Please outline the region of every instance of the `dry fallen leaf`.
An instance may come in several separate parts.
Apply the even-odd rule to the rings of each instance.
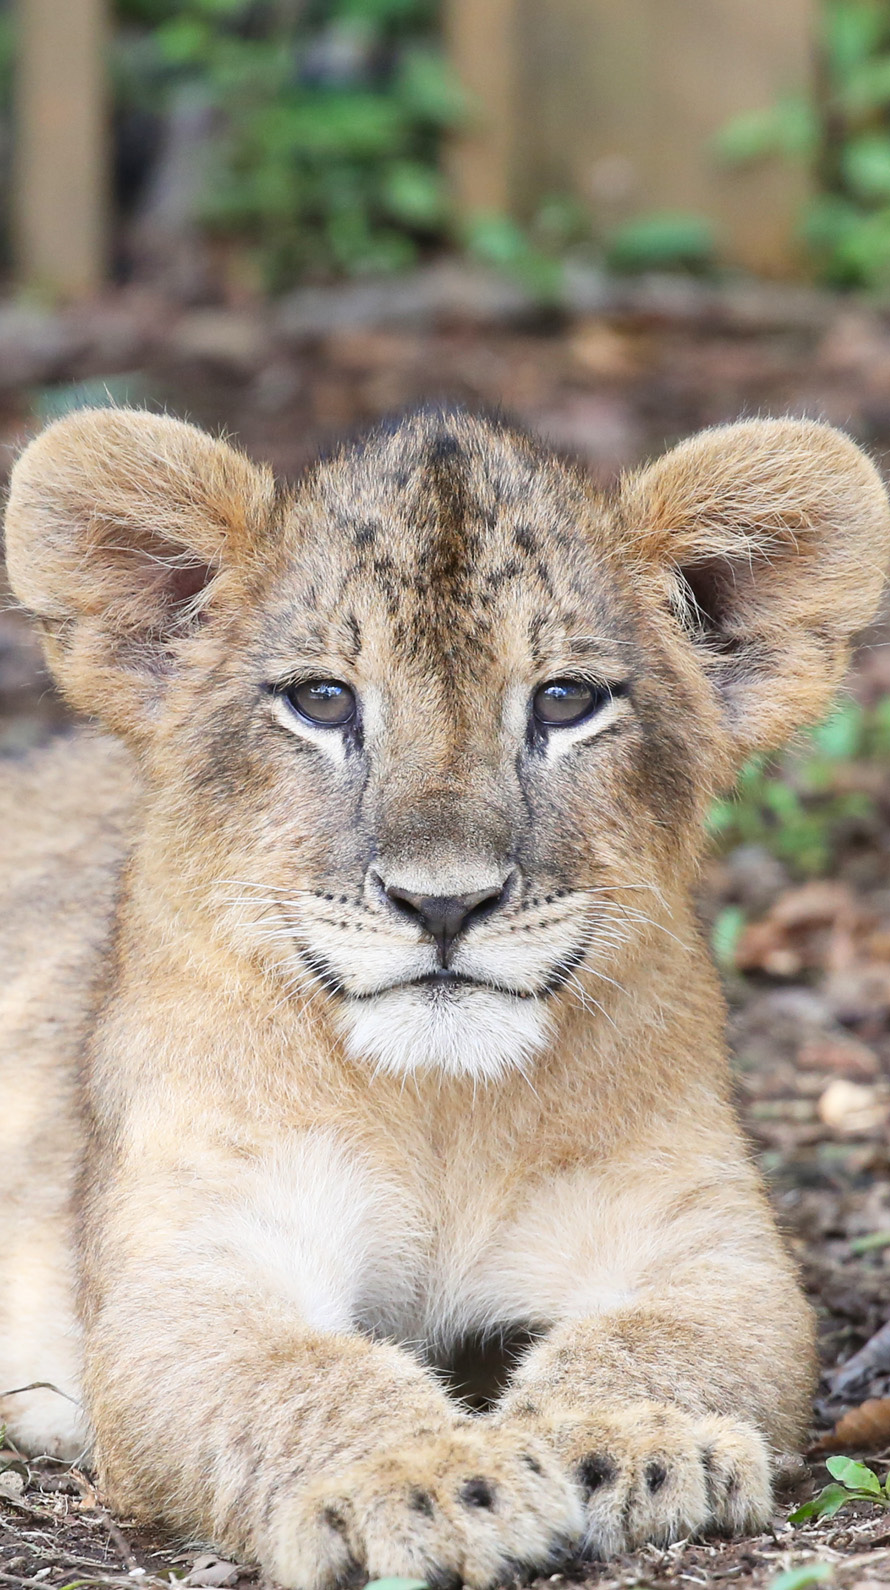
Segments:
[[[850,965],[846,970],[833,972],[826,980],[822,991],[831,1012],[837,1020],[844,1024],[851,1025],[866,1021],[878,1020],[883,1023],[890,1012],[890,966],[880,963]]]
[[[636,364],[627,338],[608,324],[599,320],[589,320],[580,324],[568,344],[569,352],[576,363],[588,373],[600,377],[619,377],[633,375]]]
[[[834,923],[839,919],[855,920],[861,912],[861,908],[849,887],[844,883],[825,881],[814,881],[786,891],[779,897],[768,916],[779,927],[788,928]]]
[[[812,1450],[817,1453],[831,1451],[839,1446],[862,1451],[878,1450],[890,1443],[890,1398],[873,1398],[850,1410],[841,1417],[832,1430],[821,1437]]]
[[[876,1371],[890,1370],[890,1321],[888,1321],[849,1359],[831,1377],[833,1396],[844,1395],[853,1391],[861,1381]]]
[[[736,965],[741,970],[762,970],[772,976],[785,978],[797,976],[805,968],[842,972],[857,960],[857,934],[872,920],[863,910],[847,885],[828,881],[815,881],[782,892],[764,918],[747,924],[740,935],[735,954]]]
[[[862,1080],[875,1078],[879,1071],[879,1060],[874,1050],[855,1038],[844,1035],[813,1039],[802,1045],[797,1055],[797,1064],[802,1070],[844,1073],[850,1077]]]

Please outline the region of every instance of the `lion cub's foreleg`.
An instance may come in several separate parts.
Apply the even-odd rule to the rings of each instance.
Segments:
[[[430,1372],[406,1351],[357,1333],[360,1296],[379,1283],[380,1270],[400,1275],[393,1210],[337,1142],[317,1133],[272,1160],[242,1167],[232,1180],[137,1175],[124,1198],[96,1196],[95,1290],[87,1308],[87,1397],[96,1432],[100,1471],[110,1502],[123,1511],[157,1519],[254,1561],[277,1583],[300,1590],[326,1590],[358,1572],[372,1578],[390,1574],[484,1586],[509,1576],[518,1562],[537,1572],[552,1570],[579,1541],[584,1518],[578,1490],[553,1451],[526,1429],[496,1430],[462,1414]],[[132,1231],[141,1232],[136,1261]]]
[[[812,1336],[808,1310],[782,1262],[750,1262],[720,1254],[685,1268],[660,1287],[646,1287],[638,1302],[594,1317],[564,1320],[532,1351],[519,1370],[496,1416],[502,1427],[522,1427],[547,1437],[581,1485],[586,1495],[586,1547],[594,1555],[605,1556],[652,1541],[664,1543],[706,1530],[740,1533],[760,1529],[770,1517],[774,1460],[798,1446],[805,1423],[812,1377]]]

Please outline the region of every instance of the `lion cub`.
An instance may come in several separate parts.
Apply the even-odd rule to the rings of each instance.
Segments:
[[[848,439],[814,422],[754,421],[703,433],[601,498],[579,472],[503,425],[453,412],[415,414],[316,466],[292,493],[225,444],[166,417],[108,410],[66,417],[35,440],[15,466],[7,517],[9,567],[16,594],[36,615],[61,689],[117,739],[87,730],[6,769],[2,1091],[0,1416],[25,1446],[75,1456],[90,1439],[112,1505],[253,1558],[282,1586],[326,1590],[359,1571],[489,1584],[523,1569],[545,1573],[579,1547],[601,1555],[702,1530],[755,1530],[769,1517],[771,1467],[805,1430],[813,1364],[811,1323],[729,1106],[721,995],[689,902],[708,804],[747,756],[821,713],[844,667],[850,633],[873,615],[890,540],[889,506],[875,469]],[[446,1394],[438,1368],[462,1342],[526,1330],[532,1344],[485,1416]]]

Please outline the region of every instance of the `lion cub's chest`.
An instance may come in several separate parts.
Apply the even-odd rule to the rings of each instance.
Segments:
[[[508,1206],[495,1183],[468,1176],[424,1187],[349,1146],[330,1130],[309,1132],[255,1164],[243,1180],[236,1203],[213,1215],[215,1243],[235,1248],[253,1272],[255,1282],[293,1304],[311,1327],[330,1330],[362,1329],[376,1335],[424,1343],[440,1353],[469,1336],[527,1325],[544,1325],[567,1314],[595,1312],[630,1300],[632,1290],[620,1234],[581,1196],[581,1222],[571,1214],[579,1205],[578,1179],[539,1184]]]

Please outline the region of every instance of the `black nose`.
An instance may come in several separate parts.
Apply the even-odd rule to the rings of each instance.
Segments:
[[[447,967],[450,948],[470,920],[476,921],[493,910],[504,894],[504,886],[499,886],[457,896],[430,896],[413,893],[392,885],[384,891],[401,912],[418,920],[437,943],[441,964]]]

